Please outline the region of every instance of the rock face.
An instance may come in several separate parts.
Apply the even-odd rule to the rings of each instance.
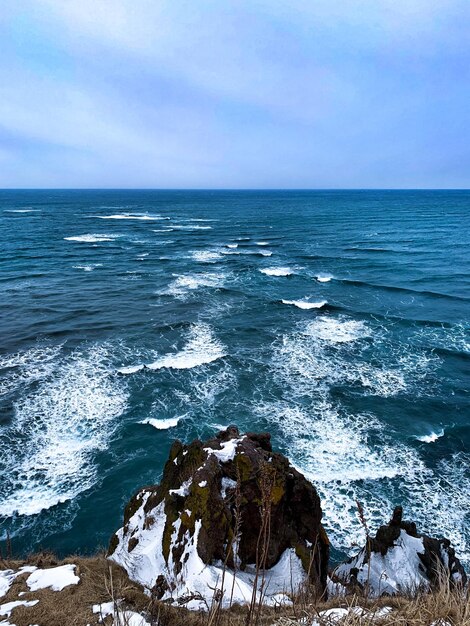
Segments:
[[[205,443],[197,440],[186,446],[177,440],[172,446],[160,485],[144,488],[135,495],[126,507],[123,527],[112,537],[108,556],[127,570],[130,578],[144,585],[158,598],[183,603],[190,608],[200,608],[201,604],[210,603],[215,588],[223,606],[233,602],[250,602],[254,585],[265,601],[273,603],[281,600],[280,594],[290,591],[308,578],[323,593],[326,587],[329,546],[326,534],[321,524],[322,512],[318,495],[314,487],[279,454],[272,451],[269,433],[241,435],[235,427],[230,427]],[[256,580],[256,563],[260,564],[261,572]]]
[[[467,581],[465,572],[448,540],[443,538],[437,539],[418,533],[415,522],[402,521],[402,507],[396,507],[389,525],[380,526],[374,538],[370,538],[368,544],[355,556],[335,569],[333,576],[340,581],[351,587],[357,586],[375,596],[432,588],[447,580],[453,585],[465,585]]]

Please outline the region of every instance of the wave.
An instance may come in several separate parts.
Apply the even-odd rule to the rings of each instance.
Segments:
[[[372,289],[408,293],[419,296],[426,296],[447,299],[464,301],[468,301],[469,297],[460,296],[438,292],[427,290],[420,290],[394,285],[383,285],[371,283],[367,281],[352,279],[341,279],[342,283],[358,286],[363,286]]]
[[[84,271],[89,272],[93,271],[95,268],[104,266],[100,263],[94,263],[96,264],[82,265],[77,265],[72,267],[75,269],[80,269]]]
[[[96,453],[107,448],[112,434],[116,426],[116,419],[124,410],[127,404],[127,391],[112,373],[110,365],[112,347],[104,345],[96,345],[90,348],[79,349],[67,355],[61,354],[40,374],[35,383],[14,404],[14,415],[12,423],[3,429],[0,435],[2,454],[0,461],[0,472],[2,476],[0,487],[0,516],[10,517],[15,514],[30,516],[73,498],[93,485],[98,479],[94,458]],[[25,354],[18,365],[26,376],[37,368],[34,351]]]
[[[147,418],[139,422],[141,424],[146,424],[150,425],[159,430],[165,430],[176,427],[178,424],[185,416],[179,416],[179,417],[163,419]]]
[[[121,214],[105,215],[106,216],[99,215],[95,215],[89,216],[94,218],[103,219],[126,220],[138,220],[151,221],[168,220],[171,218],[158,215],[151,215],[139,213],[125,213]]]
[[[20,214],[27,213],[36,212],[39,210],[37,209],[4,209],[4,212],[14,213],[18,213]]]
[[[207,225],[191,224],[186,225],[178,224],[172,224],[171,227],[172,229],[185,230],[208,230],[212,229],[212,226]]]
[[[88,243],[106,242],[110,241],[114,241],[117,235],[102,234],[85,234],[85,235],[66,237],[65,236],[64,240],[77,242]]]
[[[167,354],[154,362],[146,365],[149,370],[159,370],[164,368],[177,369],[189,369],[210,363],[223,357],[227,354],[225,346],[215,337],[211,328],[206,324],[200,323],[192,326],[188,333],[187,342],[181,351],[171,354]]]
[[[288,267],[275,267],[271,268],[265,268],[259,269],[260,272],[268,276],[283,277],[289,276],[294,274],[294,270]]]
[[[319,309],[323,307],[327,304],[327,301],[325,300],[317,302],[311,302],[299,300],[282,300],[283,304],[296,306],[298,308],[306,310],[313,309]]]
[[[185,297],[187,293],[202,288],[218,288],[222,287],[226,279],[226,275],[222,273],[194,273],[196,274],[180,275],[176,275],[176,278],[166,291],[160,292],[160,295],[171,295],[178,298]]]
[[[326,274],[322,273],[315,276],[315,277],[318,282],[324,283],[329,282],[334,278],[331,274]]]
[[[256,243],[256,245],[261,246],[266,246],[270,245],[270,243],[265,241],[259,241],[254,243]]]
[[[226,244],[226,247],[231,249],[235,249],[239,247],[237,246],[240,244],[234,243],[228,243],[230,244]]]
[[[145,368],[145,364],[137,364],[139,365],[125,366],[116,369],[116,371],[120,374],[126,375],[128,374],[132,374],[142,370]]]
[[[443,436],[444,436],[444,429],[442,429],[438,432],[432,432],[429,434],[415,437],[417,440],[423,443],[433,443]]]
[[[201,251],[195,251],[191,254],[194,261],[200,262],[213,263],[223,258],[219,252],[211,250],[203,250]]]

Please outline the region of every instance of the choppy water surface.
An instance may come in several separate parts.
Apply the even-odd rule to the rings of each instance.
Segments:
[[[4,191],[0,193],[0,477],[0,536],[11,535],[16,554],[44,546],[62,553],[77,550],[88,553],[105,544],[121,521],[124,503],[138,487],[158,481],[173,438],[209,437],[215,430],[234,422],[243,430],[270,430],[275,446],[316,484],[322,498],[325,523],[338,557],[363,539],[356,512],[356,500],[363,502],[371,528],[386,518],[397,503],[427,531],[451,537],[460,554],[470,557],[469,383],[470,379],[470,192],[240,192]]]

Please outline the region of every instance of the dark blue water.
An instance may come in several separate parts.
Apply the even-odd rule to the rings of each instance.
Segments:
[[[325,524],[338,554],[363,539],[354,501],[361,500],[371,527],[386,519],[394,505],[403,503],[406,513],[428,531],[450,537],[468,560],[470,549],[469,383],[470,379],[470,192],[278,192],[0,191],[0,392],[0,535],[10,534],[17,554],[44,546],[60,552],[91,552],[104,545],[121,522],[124,503],[138,487],[158,481],[173,438],[207,437],[223,426],[236,422],[242,430],[270,430],[275,446],[316,483],[322,498]]]

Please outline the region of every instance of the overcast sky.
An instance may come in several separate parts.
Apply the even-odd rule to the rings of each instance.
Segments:
[[[470,0],[0,0],[0,187],[285,188],[351,188],[470,187]]]

